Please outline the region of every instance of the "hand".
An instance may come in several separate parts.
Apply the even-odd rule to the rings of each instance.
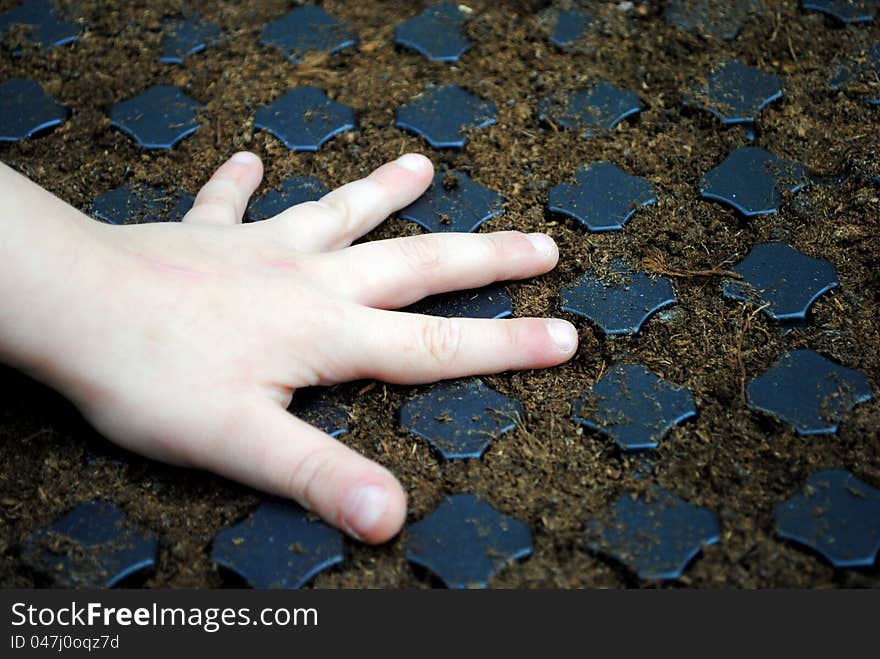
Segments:
[[[431,161],[411,153],[313,202],[296,206],[267,221],[241,225],[246,204],[262,178],[262,164],[254,154],[238,153],[221,166],[200,192],[183,222],[118,227],[89,222],[93,242],[77,264],[85,271],[84,294],[68,302],[55,359],[36,373],[68,395],[97,429],[128,449],[166,462],[202,468],[294,500],[366,543],[387,541],[403,526],[406,508],[404,491],[390,472],[285,411],[296,388],[367,378],[411,384],[469,375],[554,366],[573,356],[578,338],[574,327],[565,321],[530,318],[502,320],[444,319],[390,311],[428,295],[539,275],[555,267],[559,252],[548,235],[513,232],[482,234],[433,234],[350,245],[398,209],[415,200],[432,181]]]

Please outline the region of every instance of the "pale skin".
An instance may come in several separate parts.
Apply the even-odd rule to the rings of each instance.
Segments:
[[[419,197],[430,183],[433,171],[429,159],[410,153],[315,202],[295,206],[268,220],[251,224],[240,223],[249,198],[261,181],[263,170],[259,157],[243,151],[225,162],[202,189],[182,222],[115,227],[94,221],[1,163],[0,196],[3,200],[3,239],[0,243],[0,359],[63,392],[104,436],[132,451],[173,464],[199,468],[296,501],[355,538],[372,544],[387,541],[400,530],[406,515],[406,494],[390,471],[288,413],[287,408],[297,388],[367,378],[413,385],[461,376],[550,367],[568,360],[577,348],[577,333],[571,324],[559,319],[525,318],[494,320],[435,318],[393,311],[432,294],[542,275],[557,265],[558,249],[548,235],[511,232],[476,234],[432,234],[351,245],[391,214]]]

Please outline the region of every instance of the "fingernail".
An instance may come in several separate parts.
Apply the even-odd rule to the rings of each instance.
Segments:
[[[232,161],[237,163],[250,164],[254,163],[258,157],[254,154],[249,152],[237,152],[229,159]]]
[[[388,498],[385,488],[374,485],[366,485],[355,490],[350,495],[344,510],[344,521],[347,528],[352,534],[361,539],[369,535],[378,521],[382,518],[387,508]]]
[[[551,338],[561,352],[568,353],[573,350],[577,342],[577,333],[573,325],[565,321],[555,319],[548,321],[547,326],[548,332]]]
[[[527,235],[528,240],[530,241],[535,250],[545,257],[551,256],[555,251],[555,243],[548,235],[541,233],[532,233]]]
[[[424,170],[424,163],[425,157],[417,154],[409,153],[400,157],[395,161],[398,166],[413,172],[419,171],[419,172]]]

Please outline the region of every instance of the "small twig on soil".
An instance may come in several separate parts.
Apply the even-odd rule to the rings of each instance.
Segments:
[[[43,435],[51,432],[51,428],[41,428],[41,429],[25,437],[21,438],[20,442],[27,443],[34,439]]]
[[[654,249],[648,249],[642,259],[644,266],[648,273],[677,277],[710,277],[714,276],[738,279],[743,279],[741,274],[723,268],[724,262],[721,263],[708,270],[680,269],[673,268],[668,265],[666,261],[666,257],[658,250]]]
[[[746,381],[747,377],[744,358],[744,347],[743,347],[745,335],[749,332],[752,323],[759,313],[771,305],[767,303],[754,309],[751,313],[746,316],[739,333],[737,337],[736,356],[736,360],[739,373],[741,398],[745,404],[747,398],[746,385]]]
[[[367,384],[359,390],[357,391],[356,396],[359,397],[370,391],[378,384],[374,381]]]
[[[335,78],[336,74],[331,70],[325,67],[330,58],[326,54],[320,53],[306,55],[300,62],[297,68],[297,75],[302,78],[311,79],[315,79],[326,82]]]

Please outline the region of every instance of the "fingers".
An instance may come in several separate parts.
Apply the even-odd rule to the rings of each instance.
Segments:
[[[429,234],[360,244],[343,251],[329,253],[318,258],[317,264],[322,278],[332,289],[352,302],[385,309],[403,307],[429,295],[448,291],[475,288],[497,281],[527,278],[545,273],[555,267],[558,260],[558,249],[553,240],[545,234],[526,234],[511,231],[485,234]]]
[[[201,189],[197,195],[193,206],[183,219],[183,222],[198,224],[233,225],[241,222],[249,199],[258,186],[262,178],[263,168],[259,157],[249,152],[239,152],[234,155],[221,166]]]
[[[294,416],[273,402],[261,401],[245,412],[238,436],[230,436],[219,450],[213,451],[209,468],[227,477],[296,501],[355,538],[371,543],[385,542],[402,528],[406,511],[406,498],[401,486],[387,470]]]
[[[338,343],[339,348],[334,360],[336,372],[329,374],[332,380],[372,378],[395,383],[416,384],[469,375],[497,373],[509,370],[545,368],[564,362],[574,354],[578,340],[574,326],[564,320],[535,318],[495,320],[432,317],[360,307],[351,312],[353,317],[342,324],[344,335]]]
[[[379,224],[390,214],[414,201],[426,190],[432,179],[433,167],[429,159],[419,154],[405,154],[395,161],[381,166],[364,179],[349,183],[327,194],[319,201],[298,205],[279,215],[276,219],[287,224],[293,237],[292,242],[295,249],[308,252],[324,251],[346,247]]]

